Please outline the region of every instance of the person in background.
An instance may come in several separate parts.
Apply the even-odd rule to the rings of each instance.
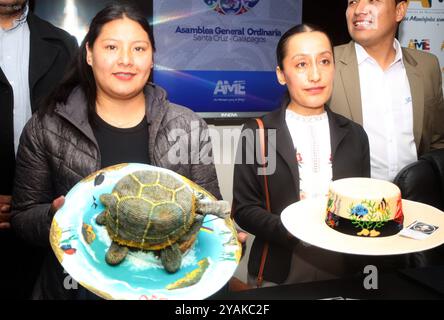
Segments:
[[[337,71],[335,77],[333,94],[329,105],[332,110],[362,125],[369,138],[372,177],[392,181],[401,169],[417,160],[419,156],[433,149],[444,148],[444,104],[442,86],[442,76],[437,57],[429,53],[401,47],[400,43],[395,37],[399,24],[405,16],[408,4],[407,0],[382,0],[378,1],[364,0],[347,1],[346,17],[349,34],[353,40],[349,43],[334,48]]]
[[[250,121],[243,127],[234,169],[233,196],[233,218],[241,228],[255,236],[249,257],[248,268],[248,283],[255,286],[261,268],[263,268],[263,285],[268,286],[322,280],[340,277],[345,274],[342,255],[308,245],[288,233],[280,219],[281,211],[289,205],[302,199],[324,199],[328,192],[329,183],[333,180],[349,177],[368,177],[370,173],[369,146],[367,136],[361,126],[331,111],[326,105],[331,95],[335,70],[332,44],[326,33],[314,26],[303,24],[290,29],[280,38],[276,51],[278,65],[276,70],[279,83],[286,86],[288,91],[279,109],[266,115],[262,118],[264,126],[269,163],[274,162],[275,170],[271,170],[267,175],[271,212],[266,209],[264,186],[264,177],[259,174],[261,166],[259,160],[248,162],[248,155],[260,155],[256,121]],[[268,243],[268,253],[262,266],[263,248]]]
[[[371,177],[391,181],[403,168],[417,161],[418,157],[434,149],[444,148],[444,106],[441,69],[437,57],[429,53],[402,47],[395,37],[399,25],[406,15],[408,4],[407,0],[381,0],[377,1],[365,0],[347,0],[346,18],[348,30],[352,40],[348,43],[334,48],[337,71],[335,77],[333,94],[329,105],[332,110],[362,125],[367,133],[370,145]],[[426,252],[386,257],[357,257],[352,264],[362,259],[355,269],[361,272],[366,264],[374,264],[381,270],[389,271],[409,267],[421,266],[427,263],[428,255],[434,256],[433,249]],[[444,256],[438,259],[442,265]]]
[[[66,276],[49,245],[50,225],[54,214],[64,203],[63,196],[79,181],[97,170],[111,165],[128,162],[139,162],[173,170],[198,184],[213,194],[216,198],[221,199],[212,153],[212,147],[206,123],[189,109],[170,103],[164,90],[155,84],[148,82],[153,65],[154,39],[149,24],[142,13],[129,4],[112,4],[100,11],[93,19],[76,60],[62,83],[48,100],[44,108],[27,123],[20,141],[13,198],[12,225],[27,242],[38,244],[46,249],[47,255],[33,295],[33,299],[63,299],[92,298],[84,291],[65,288],[63,284]],[[171,155],[170,149],[184,151],[179,161]]]
[[[62,78],[65,68],[78,48],[77,41],[66,32],[41,19],[29,11],[29,5],[27,0],[0,0],[0,165],[1,169],[0,190],[0,250],[4,259],[0,265],[0,273],[2,277],[0,284],[0,298],[15,299],[28,298],[41,262],[41,253],[30,245],[26,246],[17,239],[10,228],[11,197],[15,165],[15,157],[22,129],[31,116],[38,108],[40,99],[46,96]],[[23,258],[26,251],[26,259]]]

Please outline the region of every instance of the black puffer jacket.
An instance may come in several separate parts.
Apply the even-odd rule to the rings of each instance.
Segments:
[[[88,121],[86,104],[83,92],[79,89],[75,89],[65,105],[59,105],[53,114],[40,117],[36,114],[30,119],[23,132],[17,156],[16,173],[13,196],[13,209],[12,226],[20,236],[31,244],[48,247],[48,256],[44,263],[40,277],[33,294],[34,299],[67,299],[75,297],[75,292],[64,289],[63,282],[67,276],[53,254],[49,244],[49,233],[52,216],[49,209],[53,199],[65,194],[81,179],[101,168],[100,152],[92,130]],[[150,164],[172,170],[188,178],[205,188],[217,197],[221,198],[215,169],[212,157],[212,148],[206,123],[190,110],[170,103],[166,98],[166,91],[150,83],[145,88],[147,107],[147,120],[149,124],[149,154]],[[168,153],[171,148],[181,150],[189,150],[178,164],[169,162]]]

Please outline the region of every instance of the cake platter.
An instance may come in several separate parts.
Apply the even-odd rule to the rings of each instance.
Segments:
[[[307,243],[327,250],[349,254],[364,255],[389,255],[404,254],[422,251],[434,248],[444,243],[444,212],[425,204],[408,200],[402,200],[402,206],[404,214],[404,227],[408,226],[416,221],[420,221],[431,225],[438,226],[437,230],[425,239],[419,240],[405,237],[399,234],[385,237],[363,237],[345,234],[337,231],[329,227],[325,221],[326,215],[327,197],[315,199],[305,199],[292,204],[281,212],[281,219],[284,225],[289,232],[299,239]]]
[[[241,255],[241,249],[233,223],[229,217],[223,219],[210,215],[206,216],[195,243],[183,257],[181,269],[174,273],[167,273],[162,266],[159,258],[149,251],[131,251],[125,261],[116,266],[110,266],[105,261],[105,254],[112,242],[105,228],[96,223],[96,216],[105,209],[99,199],[101,194],[110,193],[116,182],[124,176],[135,171],[147,169],[166,170],[142,164],[130,163],[106,168],[92,174],[75,185],[66,196],[64,205],[54,216],[50,233],[50,243],[58,260],[69,275],[84,287],[99,296],[106,299],[154,300],[175,299],[204,299],[215,293],[227,283],[237,268]]]

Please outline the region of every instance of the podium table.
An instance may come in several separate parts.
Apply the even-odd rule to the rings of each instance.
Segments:
[[[377,280],[377,289],[366,289],[364,283],[366,275],[347,278],[324,281],[304,283],[263,288],[259,288],[235,292],[225,292],[211,298],[216,299],[243,300],[289,300],[308,299],[312,300],[317,299],[375,299],[380,300],[417,299],[444,299],[444,266],[435,266],[418,269],[405,269],[394,272],[383,274],[379,274]]]

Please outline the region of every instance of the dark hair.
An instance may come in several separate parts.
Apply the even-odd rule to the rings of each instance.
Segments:
[[[321,28],[317,26],[310,24],[300,24],[291,28],[284,33],[281,37],[277,45],[276,51],[276,55],[277,63],[280,69],[283,70],[283,61],[286,55],[287,47],[288,42],[291,37],[298,34],[308,32],[320,32],[326,35],[329,41],[331,47],[333,52],[333,48],[331,39],[327,32],[326,32]]]
[[[89,27],[88,33],[86,35],[80,46],[79,51],[68,68],[66,75],[60,84],[44,102],[41,115],[47,112],[51,113],[55,108],[58,103],[66,103],[67,100],[73,89],[79,86],[85,94],[87,102],[89,120],[93,119],[92,115],[95,113],[95,108],[97,92],[95,80],[91,66],[87,64],[86,57],[87,53],[86,46],[92,48],[104,25],[112,21],[126,17],[136,22],[147,32],[154,53],[155,45],[153,34],[149,24],[145,17],[138,8],[128,4],[122,3],[115,3],[107,6],[95,15]]]

